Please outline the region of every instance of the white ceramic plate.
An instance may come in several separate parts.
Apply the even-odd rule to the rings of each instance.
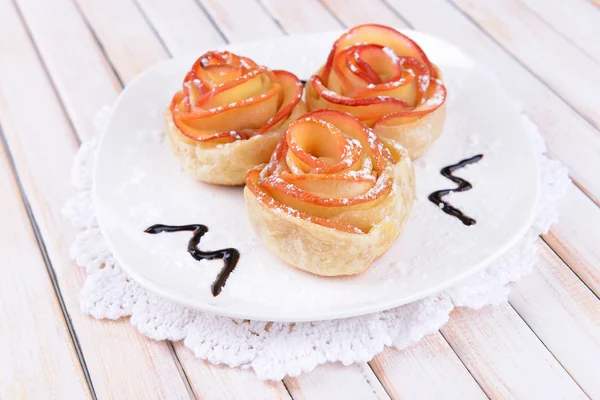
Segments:
[[[425,297],[451,285],[486,266],[522,237],[533,220],[539,192],[539,175],[535,156],[519,115],[510,104],[510,100],[498,87],[478,72],[473,62],[458,49],[438,39],[421,33],[407,31],[443,70],[449,94],[446,126],[442,135],[428,153],[416,161],[417,202],[404,232],[385,255],[376,260],[368,271],[358,276],[337,278],[320,278],[292,268],[270,254],[255,235],[248,221],[241,189],[212,186],[194,181],[182,172],[167,143],[163,125],[164,110],[194,60],[203,50],[191,57],[165,61],[145,71],[123,91],[101,140],[95,172],[95,203],[100,226],[114,255],[131,277],[144,287],[162,296],[198,309],[226,316],[268,321],[298,321],[332,319],[359,315],[392,308]],[[287,37],[266,42],[222,47],[274,68],[288,69],[305,80],[324,62],[333,42],[340,32],[314,35]],[[210,230],[202,239],[201,248],[211,250],[235,246],[241,253],[240,261],[219,297],[211,296],[210,286],[223,265],[221,260],[197,262],[186,253],[189,232],[148,235],[143,229],[157,223],[180,225],[196,223],[207,225]],[[484,154],[483,160],[456,172],[475,186],[471,191],[449,195],[446,199],[477,220],[477,225],[465,226],[457,219],[447,215],[426,199],[435,190],[456,187],[453,183],[439,174],[440,168],[480,153]]]

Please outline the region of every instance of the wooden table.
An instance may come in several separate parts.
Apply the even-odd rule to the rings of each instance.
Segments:
[[[283,0],[0,0],[0,219],[3,228],[0,234],[0,398],[64,399],[245,398],[344,399],[397,398],[470,399],[499,398],[539,399],[600,397],[600,113],[600,6],[597,0],[322,0],[287,1]],[[250,41],[290,34],[336,30],[369,21],[432,33],[459,46],[492,71],[544,135],[550,154],[568,166],[574,184],[563,204],[560,223],[538,240],[540,259],[531,274],[513,285],[508,303],[478,311],[455,309],[447,326],[407,350],[388,349],[368,363],[351,365],[327,364],[301,376],[277,382],[261,382],[252,372],[216,366],[198,360],[181,343],[157,342],[144,338],[126,320],[99,322],[79,311],[78,299],[85,273],[70,260],[68,248],[76,233],[62,217],[59,209],[73,192],[68,181],[71,162],[80,142],[94,135],[92,120],[99,107],[113,103],[124,86],[149,65],[170,57],[229,42]]]

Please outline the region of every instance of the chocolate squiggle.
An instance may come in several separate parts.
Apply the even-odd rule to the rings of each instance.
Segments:
[[[483,153],[463,160],[458,163],[443,168],[440,172],[443,176],[458,184],[458,188],[441,190],[431,193],[427,198],[439,207],[441,205],[441,210],[448,214],[457,218],[467,226],[474,225],[476,220],[463,214],[463,212],[442,199],[443,196],[453,192],[463,192],[472,189],[471,183],[459,177],[452,176],[452,173],[456,170],[473,163],[477,162],[483,158]]]
[[[195,259],[199,261],[204,260],[222,259],[224,262],[224,266],[217,276],[211,287],[211,291],[214,297],[219,295],[226,283],[229,276],[234,269],[240,257],[240,253],[237,249],[231,248],[206,252],[199,249],[198,246],[203,235],[208,232],[208,227],[200,224],[196,224],[177,226],[172,226],[160,224],[155,224],[145,230],[146,233],[155,234],[166,232],[170,232],[189,231],[194,233],[188,244],[188,253]]]

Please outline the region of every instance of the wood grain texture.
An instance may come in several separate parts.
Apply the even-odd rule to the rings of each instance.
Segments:
[[[289,377],[283,378],[290,393],[295,400],[322,399],[374,399],[391,399],[373,372],[366,363],[356,364],[345,366],[340,363],[328,363],[316,367],[314,370],[293,378]]]
[[[174,56],[194,54],[200,55],[206,51],[228,42],[227,38],[223,36],[213,23],[212,19],[198,5],[194,0],[174,0],[175,7],[171,10],[171,4],[155,0],[138,0],[142,9],[148,16],[155,29],[158,36],[164,43],[168,51]],[[190,30],[186,27],[189,23],[194,27]],[[151,37],[145,40],[153,40]]]
[[[579,277],[596,295],[600,298],[600,241],[599,237],[600,217],[600,208],[577,189],[571,188],[561,205],[559,222],[543,237],[547,242]]]
[[[425,337],[418,343],[404,350],[388,348],[382,353],[376,356],[369,364],[392,398],[403,399],[449,399],[463,400],[472,399],[487,399],[485,394],[439,332]]]
[[[326,7],[317,0],[305,0],[301,2],[292,1],[288,2],[277,0],[259,0],[278,23],[287,34],[297,34],[328,31],[341,29],[342,25],[328,12]]]
[[[598,64],[574,46],[532,11],[517,0],[496,1],[492,0],[453,0],[455,4],[507,50],[537,75],[555,91],[593,123],[596,127],[600,129],[600,97],[597,92],[600,87],[600,76],[597,72]]]
[[[58,0],[51,2],[35,0],[21,0],[16,2],[56,89],[71,121],[82,140],[90,138],[96,133],[92,122],[100,106],[113,103],[120,90],[121,85],[92,36],[79,12],[70,0]],[[55,23],[59,19],[61,23]]]
[[[123,82],[129,82],[146,68],[168,57],[168,53],[160,41],[158,41],[154,32],[148,24],[140,10],[132,0],[104,0],[100,2],[91,0],[75,0],[88,23],[93,27],[93,31],[100,42],[111,44],[104,48],[112,65],[116,68]]]
[[[191,350],[185,347],[182,342],[175,342],[174,346],[180,361],[186,373],[194,393],[200,399],[221,399],[225,400],[234,399],[244,400],[249,399],[291,399],[282,381],[261,381],[253,371],[236,368],[230,368],[224,365],[216,366],[207,361],[197,359]]]
[[[76,233],[64,219],[60,211],[68,196],[72,194],[68,181],[72,158],[77,147],[75,136],[46,74],[12,4],[6,0],[1,0],[0,5],[0,35],[11,39],[7,45],[0,46],[0,82],[2,97],[0,103],[0,122],[42,236],[59,285],[78,337],[97,395],[101,398],[109,398],[117,394],[126,398],[152,398],[158,396],[169,398],[187,398],[187,392],[166,346],[144,338],[128,326],[127,321],[100,323],[79,312],[79,293],[84,277],[83,271],[71,262],[68,255],[68,248]]]
[[[584,393],[514,310],[507,303],[496,306],[490,306],[478,311],[469,309],[456,309],[452,312],[450,320],[440,331],[490,398],[517,399],[581,399],[586,398]]]
[[[196,53],[200,54],[208,49],[225,43],[224,39],[218,30],[214,28],[210,19],[194,0],[171,0],[167,2],[162,0],[137,0],[140,7],[144,12],[166,46],[173,55]]]
[[[0,332],[0,398],[6,399],[29,398],[90,398],[90,393],[58,300],[49,278],[23,203],[4,148],[0,142],[0,219],[4,228],[0,232]]]
[[[548,246],[540,240],[538,244],[540,260],[534,268],[533,273],[514,284],[509,299],[512,306],[583,390],[592,398],[600,398],[600,362],[600,301],[564,264]]]
[[[600,170],[600,136],[596,130],[545,85],[534,77],[518,62],[508,54],[496,43],[483,33],[459,11],[445,0],[428,0],[421,2],[415,2],[408,0],[387,0],[390,4],[418,30],[436,35],[458,46],[493,73],[503,87],[514,97],[516,106],[522,106],[523,111],[539,128],[546,141],[550,154],[567,165],[574,180],[600,204],[600,182],[595,171]]]
[[[547,0],[543,1],[535,0],[519,0],[542,18],[550,28],[555,30],[569,41],[571,45],[578,48],[592,58],[598,63],[600,63],[600,47],[597,40],[600,36],[600,14],[593,4],[587,1],[577,1]]]
[[[215,24],[227,39],[230,42],[238,43],[256,41],[281,36],[282,32],[277,25],[264,10],[256,0],[248,0],[244,1],[234,0],[199,0],[201,5],[211,17]]]
[[[345,27],[351,27],[357,25],[369,23],[375,23],[389,26],[397,29],[408,28],[407,24],[396,14],[394,10],[389,7],[382,1],[362,0],[354,0],[350,2],[343,0],[323,0],[323,4],[328,8]]]

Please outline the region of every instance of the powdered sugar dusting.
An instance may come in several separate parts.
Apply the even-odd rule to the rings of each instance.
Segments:
[[[382,48],[383,52],[390,58],[393,63],[398,63],[400,60],[398,56],[393,50],[386,46]]]

